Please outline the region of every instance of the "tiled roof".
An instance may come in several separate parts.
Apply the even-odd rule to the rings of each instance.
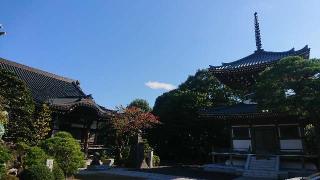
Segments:
[[[108,116],[112,115],[112,111],[109,110],[96,104],[92,98],[90,97],[86,97],[82,98],[59,98],[49,99],[48,101],[51,107],[52,107],[58,110],[65,111],[71,111],[75,108],[80,106],[85,107],[89,107],[93,109],[101,116]]]
[[[74,97],[84,97],[86,96],[79,86],[77,81],[67,78],[50,73],[37,69],[33,68],[14,62],[0,58],[0,68],[10,71],[16,74],[19,78],[25,82],[27,86],[31,91],[31,93],[35,101],[43,103],[49,99],[57,98]]]
[[[95,109],[97,113],[101,116],[110,116],[113,112],[95,103],[91,95],[86,95],[81,89],[78,81],[57,75],[27,66],[11,61],[0,58],[0,68],[10,71],[17,75],[19,78],[25,82],[28,88],[29,88],[34,99],[38,103],[48,103],[53,108],[57,110],[66,111],[71,111],[75,108],[80,106],[85,107],[89,107]]]
[[[271,52],[262,50],[258,50],[256,51],[252,54],[241,59],[228,63],[224,63],[223,62],[221,66],[210,66],[211,71],[214,73],[228,72],[239,71],[246,69],[250,69],[252,68],[264,66],[275,63],[277,61],[278,61],[283,58],[290,56],[301,56],[307,59],[309,58],[310,50],[311,49],[307,47],[309,46],[305,46],[305,47],[299,50],[295,51],[294,48],[288,51],[282,52]]]

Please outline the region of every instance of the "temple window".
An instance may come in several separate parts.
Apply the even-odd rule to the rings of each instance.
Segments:
[[[294,125],[289,125],[287,126],[281,126],[279,127],[280,131],[280,138],[283,139],[299,139],[300,137],[299,130],[298,126]]]
[[[247,127],[233,127],[233,138],[236,139],[250,139],[250,137],[249,128]]]

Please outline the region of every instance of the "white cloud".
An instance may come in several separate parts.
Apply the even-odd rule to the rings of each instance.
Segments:
[[[176,86],[172,85],[173,84],[159,82],[155,81],[149,81],[145,83],[146,86],[152,89],[163,89],[168,91],[172,90],[176,88]]]

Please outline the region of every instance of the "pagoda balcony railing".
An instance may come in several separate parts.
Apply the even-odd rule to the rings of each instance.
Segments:
[[[210,153],[209,153],[212,157],[212,162],[216,164],[218,159],[219,161],[219,157],[225,160],[229,160],[230,162],[231,163],[227,166],[233,166],[234,164],[234,160],[238,158],[246,159],[249,156],[271,157],[279,157],[279,160],[284,159],[296,160],[301,162],[301,169],[305,170],[306,159],[307,160],[316,160],[318,157],[318,155],[312,154],[308,154],[304,153],[301,149],[282,149],[281,148],[282,152],[274,153],[252,153],[246,148],[234,150],[232,149],[225,149],[221,148],[223,149],[218,149]],[[284,152],[287,150],[289,152]]]

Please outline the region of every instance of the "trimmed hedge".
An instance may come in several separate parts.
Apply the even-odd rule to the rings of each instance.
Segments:
[[[63,170],[62,170],[56,162],[54,162],[54,164],[52,172],[55,180],[64,180],[65,178]]]
[[[79,142],[78,142],[73,138],[72,137],[70,133],[64,132],[58,132],[55,136],[45,140],[41,145],[41,146],[45,151],[48,155],[54,157],[54,158],[59,166],[63,170],[64,174],[68,175],[72,175],[76,173],[78,169],[84,166],[84,155],[81,151],[81,148]]]
[[[34,165],[24,170],[21,174],[20,179],[23,180],[55,180],[55,179],[52,172],[44,165]]]
[[[34,146],[36,147],[31,147],[26,150],[26,154],[24,158],[23,159],[23,166],[26,168],[36,165],[45,165],[48,158],[47,154],[41,148]]]

